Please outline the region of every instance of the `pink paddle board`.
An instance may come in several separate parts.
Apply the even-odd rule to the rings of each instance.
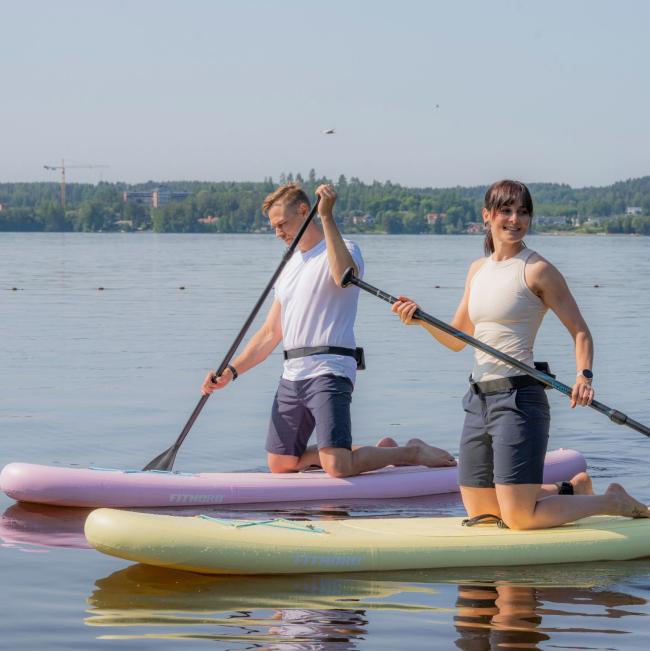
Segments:
[[[74,468],[10,462],[0,473],[0,489],[15,501],[79,507],[158,507],[303,501],[310,500],[369,498],[378,499],[411,497],[458,492],[457,468],[391,467],[350,478],[333,478],[321,471],[279,474],[256,472],[190,473],[88,468]],[[544,482],[563,481],[586,469],[585,460],[579,452],[568,449],[559,449],[546,454]]]

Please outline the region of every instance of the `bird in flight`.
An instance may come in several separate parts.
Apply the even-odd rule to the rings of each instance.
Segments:
[[[323,133],[327,135],[335,134],[335,130],[336,129],[333,128],[329,129],[323,130]]]

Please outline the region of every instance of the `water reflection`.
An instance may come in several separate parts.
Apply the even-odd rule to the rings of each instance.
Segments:
[[[648,614],[628,607],[644,606],[648,603],[645,598],[631,595],[618,591],[595,588],[536,587],[496,581],[493,585],[459,585],[454,623],[459,635],[455,645],[461,650],[471,651],[506,648],[529,649],[538,649],[540,643],[550,640],[553,634],[579,634],[585,641],[588,634],[620,635],[629,632],[618,623],[609,625],[599,620],[606,619],[617,619]],[[571,622],[560,621],[556,624],[557,619],[569,617]]]
[[[367,621],[364,610],[345,610],[341,609],[319,610],[297,609],[282,609],[276,611],[270,618],[277,623],[267,629],[266,636],[271,639],[261,647],[261,649],[290,651],[324,649],[342,651],[357,649],[356,640],[363,639],[362,636],[367,633]]]
[[[89,599],[91,617],[86,620],[89,624],[122,625],[131,620],[134,611],[165,617],[170,611],[177,612],[199,613],[291,608],[324,609],[351,607],[355,609],[400,609],[427,609],[428,605],[425,599],[411,605],[391,601],[391,597],[408,593],[421,596],[431,594],[434,587],[399,581],[399,576],[389,575],[392,580],[376,579],[365,574],[319,574],[260,576],[205,575],[136,564],[96,581],[96,588]]]
[[[29,547],[24,546],[78,548],[90,548],[83,533],[84,523],[90,509],[57,507],[38,504],[16,503],[6,509],[0,519],[0,539],[4,547],[16,547],[25,551],[34,551]]]
[[[538,630],[543,618],[536,612],[540,604],[534,588],[504,584],[497,586],[460,585],[458,589],[458,598],[456,602],[457,614],[453,619],[460,636],[455,643],[458,648],[469,651],[505,647],[511,647],[514,643],[519,648],[537,648],[538,643],[550,639],[548,635]]]
[[[86,625],[130,629],[101,635],[102,639],[161,638],[207,638],[215,640],[243,641],[262,649],[357,649],[355,641],[368,635],[367,610],[378,608],[399,608],[401,604],[391,602],[390,597],[406,592],[424,594],[432,588],[378,582],[364,578],[356,579],[349,576],[315,575],[264,577],[208,576],[137,565],[133,565],[96,582],[96,589],[88,600],[90,607]]]
[[[234,505],[223,505],[134,509],[139,511],[184,516],[204,514],[219,518],[254,519],[276,517],[301,520],[308,519],[335,519],[355,517],[415,517],[435,513],[439,515],[456,515],[462,513],[462,504],[457,494],[381,500],[361,499],[349,500],[345,502],[315,501]],[[63,507],[20,502],[12,504],[5,510],[0,519],[0,539],[2,546],[19,548],[30,551],[25,545],[43,547],[89,548],[84,533],[84,521],[92,509]]]
[[[525,568],[421,571],[390,573],[258,577],[210,576],[135,565],[98,580],[90,597],[86,624],[107,629],[98,636],[104,639],[163,638],[187,638],[242,642],[261,649],[357,649],[360,640],[379,641],[382,612],[389,611],[394,640],[405,639],[414,629],[439,641],[438,648],[457,648],[468,651],[509,648],[536,649],[549,640],[564,648],[615,648],[616,642],[612,637],[646,630],[645,618],[650,614],[647,585],[635,586],[635,580],[646,580],[650,572],[650,560]],[[453,628],[449,626],[452,612]]]

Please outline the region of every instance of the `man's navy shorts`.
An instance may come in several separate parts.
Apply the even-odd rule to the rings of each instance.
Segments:
[[[329,447],[351,449],[352,441],[350,408],[353,389],[353,382],[347,377],[331,375],[324,375],[304,380],[293,381],[281,379],[274,400],[266,443],[266,451],[275,454],[301,457],[305,451],[311,435],[315,430],[318,449]]]
[[[467,487],[490,488],[497,484],[542,484],[545,458],[548,443],[550,416],[546,394],[541,383],[488,395],[476,394],[470,389],[463,399],[465,417],[459,452],[459,485]]]

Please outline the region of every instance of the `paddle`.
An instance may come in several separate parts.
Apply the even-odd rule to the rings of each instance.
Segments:
[[[265,288],[236,338],[229,349],[215,374],[215,378],[221,375],[228,365],[275,283],[280,274],[293,254],[299,242],[317,211],[321,197],[317,197],[313,207],[299,229],[290,245],[284,254],[280,263]],[[172,446],[156,457],[145,466],[142,470],[171,470],[177,453],[180,447],[210,395],[203,395],[200,399],[191,415],[176,441]]]
[[[519,369],[542,383],[555,389],[568,396],[572,394],[572,388],[556,380],[551,376],[525,364],[485,344],[471,336],[443,322],[417,308],[413,317],[419,319],[476,348],[483,351],[504,362]],[[607,416],[614,422],[618,424],[623,424],[645,435],[650,437],[650,428],[634,420],[623,413],[594,400],[590,405],[593,409]],[[353,284],[366,291],[391,304],[398,302],[397,298],[376,288],[355,276],[352,268],[348,268],[344,273],[340,281],[343,287]]]

